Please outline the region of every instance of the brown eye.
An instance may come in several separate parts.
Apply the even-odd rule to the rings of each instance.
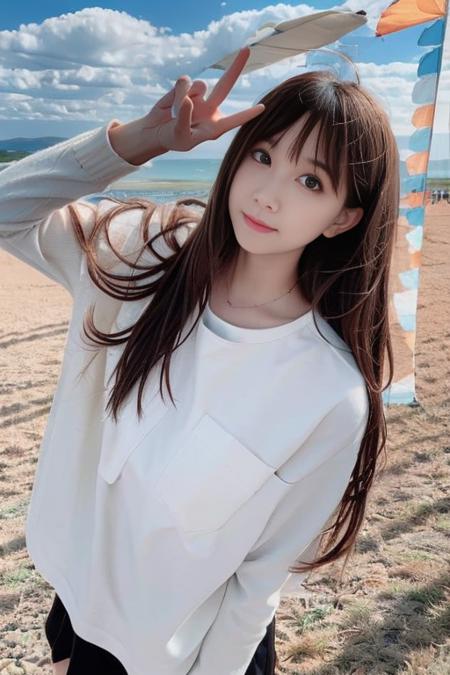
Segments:
[[[305,176],[307,179],[311,179],[315,182],[314,183],[318,185],[319,189],[313,190],[311,191],[321,191],[322,189],[321,183],[320,182],[315,176],[306,174]]]
[[[256,149],[251,150],[249,154],[253,157],[255,153],[259,152],[266,156],[267,157],[269,156],[265,151],[259,148],[254,148]]]

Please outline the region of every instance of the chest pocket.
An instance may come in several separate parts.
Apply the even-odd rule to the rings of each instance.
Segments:
[[[175,454],[166,465],[155,486],[156,498],[165,503],[180,528],[186,532],[197,533],[214,531],[222,527],[233,515],[265,482],[275,470],[260,459],[236,438],[206,413],[193,430],[184,438]]]

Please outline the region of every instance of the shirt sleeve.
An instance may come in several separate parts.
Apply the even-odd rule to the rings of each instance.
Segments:
[[[298,560],[302,562],[313,560],[318,549],[320,532],[327,525],[340,501],[349,481],[357,456],[366,425],[366,420],[347,437],[345,442],[338,444],[337,450],[292,485],[271,516],[264,530],[235,573],[229,578],[224,596],[216,617],[204,638],[195,662],[189,671],[189,675],[244,675],[278,607],[284,586],[291,576],[287,569]],[[294,575],[299,583],[308,573]]]
[[[35,153],[14,163],[0,171],[0,247],[63,286],[73,297],[79,277],[83,252],[71,224],[71,216],[67,205],[83,196],[105,190],[110,183],[141,168],[127,162],[114,151],[110,142],[108,132],[111,127],[121,123],[117,120],[112,120],[105,125]],[[77,201],[77,209],[80,215],[81,226],[87,230],[93,226],[97,208],[83,201]]]

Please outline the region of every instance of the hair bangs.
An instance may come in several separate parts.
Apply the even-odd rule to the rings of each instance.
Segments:
[[[288,155],[290,161],[298,163],[303,148],[310,134],[318,125],[318,132],[314,155],[314,164],[318,165],[319,154],[328,170],[328,176],[334,191],[337,195],[341,183],[348,184],[345,178],[350,179],[348,160],[349,155],[347,142],[348,134],[347,123],[345,119],[336,121],[336,117],[345,118],[345,111],[343,104],[339,99],[336,91],[333,87],[327,86],[327,104],[317,105],[317,100],[313,97],[306,99],[297,92],[296,101],[300,100],[303,111],[295,111],[293,100],[286,106],[286,100],[280,101],[278,114],[266,120],[267,126],[258,129],[258,139],[267,142],[271,148],[276,147],[290,127],[300,119],[305,118],[304,124],[289,148]],[[278,121],[277,128],[274,132],[273,119]],[[328,100],[331,95],[333,99],[331,106]],[[342,135],[342,124],[345,128]],[[286,108],[291,112],[286,114]],[[341,114],[337,115],[338,110]]]
[[[289,152],[289,160],[298,162],[303,148],[309,136],[317,125],[318,131],[316,142],[313,161],[316,166],[320,155],[328,170],[327,172],[334,191],[336,195],[346,171],[348,155],[346,151],[346,144],[342,142],[342,138],[336,124],[334,123],[328,110],[323,110],[315,109],[308,112],[308,118],[291,145]]]

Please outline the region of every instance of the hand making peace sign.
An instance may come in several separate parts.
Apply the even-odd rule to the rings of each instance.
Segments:
[[[229,116],[223,116],[218,107],[223,102],[231,90],[247,60],[250,53],[249,47],[243,47],[234,60],[216,84],[206,100],[203,97],[207,88],[206,82],[198,79],[191,83],[189,76],[182,76],[178,78],[174,87],[161,98],[147,115],[142,118],[144,137],[146,130],[153,130],[160,145],[166,150],[187,151],[204,141],[216,139],[223,134],[255,117],[265,109],[264,105],[260,104]]]

